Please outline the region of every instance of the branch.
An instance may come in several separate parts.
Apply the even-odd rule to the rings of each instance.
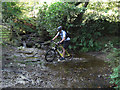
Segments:
[[[83,2],[78,2],[74,5],[77,6],[81,3]]]
[[[75,19],[73,23],[81,23],[82,22],[82,18],[85,11],[86,10],[82,10],[84,11],[79,14],[78,15],[76,19]],[[85,2],[84,6],[82,6],[86,8],[89,3],[90,2]]]

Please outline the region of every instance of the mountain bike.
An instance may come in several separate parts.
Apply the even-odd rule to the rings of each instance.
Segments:
[[[53,42],[55,46],[51,48],[47,51],[45,55],[45,59],[47,62],[51,62],[54,61],[54,60],[62,57],[62,50],[63,46],[61,44],[59,45],[54,42]],[[68,60],[72,60],[73,58],[73,52],[69,49],[65,49],[65,60],[68,59]]]

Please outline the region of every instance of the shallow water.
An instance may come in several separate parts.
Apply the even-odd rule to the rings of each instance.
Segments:
[[[44,57],[45,51],[43,50],[39,50],[32,48],[27,49],[27,48],[22,51],[16,50],[16,48],[8,52],[8,48],[6,51],[4,55],[2,56],[6,56],[2,59],[4,60],[3,65],[3,71],[2,69],[3,75],[3,87],[8,87],[21,88],[19,87],[25,88],[29,87],[30,88],[100,88],[107,87],[110,85],[109,82],[110,79],[108,77],[110,74],[110,68],[106,62],[103,61],[105,60],[98,59],[85,53],[83,55],[83,53],[74,57],[73,60],[67,60],[63,62],[57,62],[57,61],[50,63],[45,61]]]
[[[105,80],[105,76],[107,76],[109,72],[109,68],[107,63],[106,63],[102,60],[96,58],[92,56],[85,54],[81,54],[80,56],[76,56],[76,58],[75,58],[71,61],[66,61],[58,63],[52,64],[54,63],[50,64],[49,63],[45,65],[47,67],[51,69],[51,71],[56,71],[57,73],[55,77],[60,79],[63,78],[61,83],[65,84],[63,86],[76,88],[80,88],[80,87],[84,88],[88,87],[89,88],[106,87],[109,85],[109,82]]]

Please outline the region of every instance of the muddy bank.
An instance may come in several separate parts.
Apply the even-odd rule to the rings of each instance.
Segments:
[[[101,88],[105,87],[105,88],[110,86],[109,81],[110,81],[109,76],[111,72],[110,68],[107,63],[104,62],[104,59],[99,59],[89,54],[80,54],[79,57],[74,57],[73,60],[69,61],[61,62],[54,62],[50,63],[46,62],[44,58],[44,54],[46,53],[46,50],[42,49],[32,48],[19,48],[8,46],[4,47],[3,46],[3,51],[2,72],[3,78],[1,84],[2,82],[2,87],[13,87],[18,88],[22,87],[23,88]]]

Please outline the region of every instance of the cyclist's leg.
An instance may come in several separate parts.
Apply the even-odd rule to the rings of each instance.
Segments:
[[[63,46],[62,51],[63,49],[62,55],[64,59],[65,53],[65,48]]]
[[[65,49],[67,49],[69,45],[70,41],[64,41],[63,44],[63,58],[65,55]]]
[[[66,52],[64,53],[68,54],[66,56],[68,60],[72,60],[73,58],[73,52],[68,48],[70,43],[70,40],[66,41],[64,46],[63,47],[65,48]]]
[[[67,49],[70,43],[70,40],[66,41],[63,42],[63,46],[66,50]]]

